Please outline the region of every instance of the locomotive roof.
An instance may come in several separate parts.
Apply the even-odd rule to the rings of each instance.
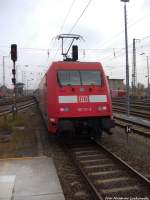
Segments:
[[[102,63],[96,62],[82,62],[78,61],[72,62],[74,61],[56,61],[52,63],[61,64],[59,63],[68,64],[100,64]]]
[[[65,68],[69,68],[73,66],[74,67],[81,68],[79,67],[83,68],[82,67],[84,68],[85,67],[89,68],[89,69],[94,67],[95,68],[102,68],[102,67],[101,63],[97,62],[82,62],[76,61],[78,62],[64,61],[60,61],[56,62],[54,62],[51,64],[52,65],[50,66],[58,69],[67,67]]]

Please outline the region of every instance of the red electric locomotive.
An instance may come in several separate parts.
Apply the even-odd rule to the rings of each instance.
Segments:
[[[65,60],[66,61],[53,62],[49,69],[42,80],[39,87],[39,103],[41,111],[47,126],[49,132],[55,134],[68,131],[75,133],[81,133],[83,130],[90,134],[99,135],[101,134],[103,130],[110,132],[110,128],[114,127],[114,122],[112,118],[112,108],[111,99],[110,95],[109,88],[105,74],[101,64],[96,62],[80,62],[76,61],[78,55],[75,53],[75,57],[73,54],[73,59]],[[77,48],[75,46],[75,51],[76,53]]]

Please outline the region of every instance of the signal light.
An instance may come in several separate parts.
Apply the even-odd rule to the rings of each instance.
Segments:
[[[72,48],[72,60],[74,61],[78,60],[78,46],[77,45],[73,45]]]
[[[12,59],[14,63],[17,59],[17,45],[16,44],[12,44],[11,47],[11,61]]]
[[[12,82],[15,86],[16,83],[16,79],[14,78],[12,78]]]
[[[16,70],[14,69],[12,69],[12,74],[15,75],[16,74]]]

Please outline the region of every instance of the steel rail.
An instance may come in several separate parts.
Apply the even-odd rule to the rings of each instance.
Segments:
[[[134,122],[132,119],[128,118],[124,118],[120,116],[116,116],[116,115],[117,114],[113,113],[114,118],[116,119],[130,123],[134,125],[136,125],[140,126],[144,128],[150,128],[150,123],[148,124],[143,124],[140,120],[139,122],[134,120]]]
[[[135,180],[140,180],[141,187],[138,188],[141,189],[145,186],[145,188],[148,192],[150,188],[150,180],[137,171],[127,163],[124,161],[119,157],[113,153],[111,152],[102,145],[97,141],[94,139],[90,139],[91,142],[92,140],[93,146],[93,147],[97,147],[98,150],[99,148],[101,153],[103,152],[107,159],[109,157],[110,159],[116,163],[116,166],[120,167],[121,165],[122,169],[123,170],[124,170],[130,174],[130,177],[135,178]],[[84,178],[90,187],[93,192],[96,196],[93,196],[97,199],[98,199],[102,200],[105,199],[105,194],[103,197],[103,193],[100,188],[98,190],[95,184],[86,171],[80,162],[80,161],[76,153],[76,150],[72,150],[70,153],[70,145],[69,147],[69,153],[71,157],[71,158],[74,162],[78,168]],[[75,148],[79,149],[82,148],[82,144],[81,147],[79,144],[79,147],[77,142],[77,146]],[[79,151],[81,150],[77,150],[77,152]],[[84,147],[86,147],[85,145]],[[74,146],[73,147],[74,149]],[[85,151],[86,153],[86,150]],[[117,164],[118,163],[118,166]]]
[[[150,99],[145,100],[147,99],[143,100],[136,100],[130,99],[130,102],[134,104],[144,104],[142,103],[150,104]],[[124,99],[122,98],[118,99],[120,98],[112,98],[112,102],[120,102],[125,103],[126,99],[125,97]]]
[[[137,129],[133,127],[131,127],[131,131],[132,129],[134,133],[142,136],[148,138],[150,138],[150,132],[148,133],[141,130],[137,128]],[[125,128],[127,124],[124,124],[124,125],[120,123],[117,121],[115,121],[115,124],[118,126]],[[120,120],[121,122],[121,119]],[[123,123],[123,120],[122,121]],[[124,121],[125,121],[125,120],[124,119]],[[131,123],[131,122],[130,121],[130,123]]]
[[[132,167],[116,155],[108,150],[108,149],[101,144],[95,140],[93,140],[95,143],[96,144],[106,152],[107,152],[108,156],[109,155],[119,163],[126,169],[130,171],[135,177],[136,178],[140,179],[147,188],[148,186],[149,191],[150,189],[150,180],[148,179],[140,173],[137,171]]]
[[[144,113],[136,111],[131,110],[131,112],[130,112],[132,115],[141,117],[146,119],[150,119],[150,113]],[[123,108],[119,108],[115,107],[115,109],[113,106],[113,110],[121,113],[125,113],[125,109]]]
[[[0,100],[0,106],[2,106],[11,105],[13,102],[12,98],[10,99],[6,99]],[[17,100],[17,104],[18,103],[32,100],[34,98],[32,97],[27,97],[29,98],[25,97],[23,98],[22,96],[21,98],[17,98],[16,102]]]
[[[91,181],[88,176],[83,169],[81,165],[76,159],[74,155],[72,156],[71,156],[74,162],[80,171],[82,175],[86,181],[87,185],[88,183],[89,188],[94,195],[95,197],[95,199],[100,200],[104,200],[104,199],[101,195],[97,190],[93,183]]]
[[[132,104],[131,102],[130,106],[132,109],[144,109],[144,110],[150,110],[150,104],[145,104],[143,103],[143,104]],[[114,106],[120,106],[120,107],[125,108],[125,103],[122,102],[113,102],[113,104]],[[144,105],[143,104],[144,104]]]
[[[17,110],[18,112],[26,109],[31,106],[36,104],[36,102],[34,102],[26,105],[22,105],[16,108],[19,109]],[[12,111],[3,111],[5,112],[0,112],[0,117],[3,117],[12,113]]]
[[[85,181],[86,185],[87,183],[88,188],[92,193],[94,195],[94,199],[97,200],[104,200],[104,199],[98,191],[94,185],[91,181],[90,179],[83,169],[83,168],[79,162],[76,158],[74,152],[72,151],[70,151],[70,147],[67,143],[66,145],[66,139],[65,142],[63,140],[63,147],[65,147],[65,151],[68,151],[66,152],[70,155],[69,156],[74,163],[77,168],[78,168],[80,173]],[[68,150],[69,148],[69,152]]]

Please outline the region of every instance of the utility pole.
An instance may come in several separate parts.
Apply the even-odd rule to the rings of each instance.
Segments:
[[[3,56],[3,86],[5,86],[5,56]]]
[[[147,60],[147,74],[148,88],[148,96],[150,96],[150,86],[149,73],[149,58],[150,57],[146,56]]]
[[[136,63],[136,50],[135,43],[136,39],[134,37],[133,42],[133,61],[132,76],[132,92],[133,96],[136,95],[136,90],[137,82],[137,78]]]
[[[129,2],[129,0],[122,0],[120,1],[124,2],[124,14],[125,30],[125,41],[126,57],[126,96],[127,106],[126,104],[127,108],[127,116],[131,115],[130,114],[130,101],[129,86],[129,69],[128,54],[128,41],[127,26],[127,15],[126,6],[126,2]]]
[[[3,86],[5,86],[5,58],[9,57],[9,55],[7,56],[3,56]]]

